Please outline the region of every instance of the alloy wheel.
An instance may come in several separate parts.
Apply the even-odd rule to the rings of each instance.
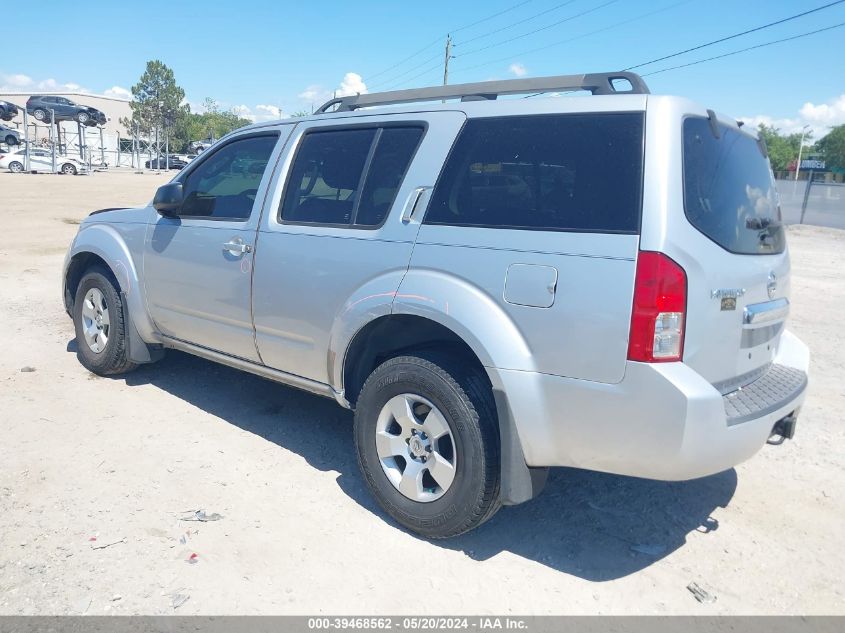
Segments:
[[[92,352],[99,354],[104,350],[108,342],[110,331],[110,320],[108,307],[104,295],[100,289],[91,287],[85,296],[82,309],[82,328],[85,340]]]
[[[445,416],[428,400],[418,395],[406,393],[392,397],[384,406],[377,419],[376,438],[376,448],[382,469],[393,486],[408,499],[419,502],[429,502],[437,500],[447,492],[454,481],[457,464],[457,453],[451,428]]]

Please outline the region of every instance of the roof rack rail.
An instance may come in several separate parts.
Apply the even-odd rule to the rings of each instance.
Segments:
[[[597,73],[491,81],[449,85],[376,93],[360,94],[332,99],[316,110],[316,114],[330,112],[344,112],[366,107],[455,98],[459,98],[463,101],[482,100],[494,100],[500,95],[565,91],[586,90],[595,95],[624,94],[649,94],[649,90],[640,76],[633,72],[618,71],[620,72]],[[629,89],[618,89],[613,83],[618,80],[628,81]],[[329,110],[334,106],[338,106],[333,110]]]

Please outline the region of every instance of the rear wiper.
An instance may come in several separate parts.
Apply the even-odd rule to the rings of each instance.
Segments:
[[[745,225],[747,229],[756,230],[770,230],[779,228],[783,225],[781,222],[773,218],[764,218],[750,217],[746,219]]]

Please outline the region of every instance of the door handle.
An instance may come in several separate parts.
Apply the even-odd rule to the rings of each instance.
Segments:
[[[414,189],[409,196],[403,209],[401,217],[401,221],[406,224],[412,221],[418,207],[423,205],[419,204],[424,195],[431,187],[420,186]]]
[[[240,238],[238,238],[223,244],[223,251],[235,254],[240,255],[252,252],[252,246],[244,243]]]

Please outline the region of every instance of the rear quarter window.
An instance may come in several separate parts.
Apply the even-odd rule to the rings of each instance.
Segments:
[[[772,173],[763,148],[755,138],[735,128],[718,124],[718,138],[714,133],[709,120],[703,117],[688,117],[683,123],[684,208],[688,221],[698,230],[724,249],[736,254],[759,255],[782,253],[785,247],[785,236],[781,221],[780,206]]]
[[[511,229],[627,233],[638,233],[640,221],[644,122],[642,113],[539,115],[473,119],[466,123],[444,167],[433,192],[424,223]]]

